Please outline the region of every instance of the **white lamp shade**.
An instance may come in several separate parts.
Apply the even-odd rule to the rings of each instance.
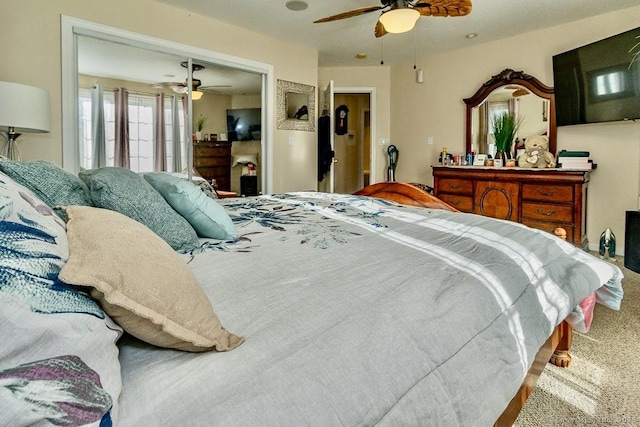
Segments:
[[[382,14],[379,19],[387,32],[392,33],[403,33],[409,31],[414,28],[415,24],[420,16],[420,12],[418,10],[411,8],[396,8],[388,11]]]
[[[198,100],[202,98],[203,94],[203,92],[195,90],[196,91],[192,91],[192,99],[194,100]]]
[[[14,128],[15,133],[36,132],[50,132],[50,104],[49,93],[45,90],[30,86],[15,83],[5,82],[0,82],[0,131],[8,132],[10,128]]]

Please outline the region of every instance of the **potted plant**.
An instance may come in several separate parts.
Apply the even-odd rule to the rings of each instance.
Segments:
[[[201,114],[195,121],[196,133],[196,140],[201,141],[203,136],[202,133],[207,118]]]
[[[515,117],[512,113],[507,112],[503,112],[493,116],[492,129],[496,147],[496,158],[502,158],[505,165],[509,159],[513,159],[512,152],[512,147],[515,136],[520,124],[520,120]]]

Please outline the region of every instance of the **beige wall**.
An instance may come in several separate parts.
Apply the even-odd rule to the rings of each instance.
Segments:
[[[222,133],[227,133],[226,110],[231,108],[232,100],[232,96],[208,92],[204,92],[203,97],[197,101],[193,101],[193,113],[194,119],[201,115],[206,118],[203,128],[203,135],[215,133],[219,136]],[[193,132],[195,133],[195,122]]]
[[[443,146],[453,153],[464,151],[465,105],[462,100],[474,94],[481,84],[505,68],[520,70],[535,76],[545,84],[553,86],[552,55],[637,27],[640,7],[632,8],[526,34],[501,41],[483,44],[449,53],[417,59],[418,67],[424,68],[425,80],[423,84],[416,84],[413,61],[391,67],[391,139],[401,152],[397,176],[397,180],[432,183],[431,165],[437,161],[438,155]],[[599,167],[590,175],[587,229],[591,248],[597,248],[600,233],[608,226],[616,233],[619,249],[624,246],[625,211],[638,209],[640,148],[640,123],[615,123],[564,127],[558,129],[558,149],[573,149],[588,150]],[[431,147],[427,144],[430,136],[435,140]]]
[[[11,58],[10,62],[4,61],[0,71],[0,81],[9,81],[40,87],[49,91],[52,105],[52,126],[50,134],[32,134],[21,138],[21,149],[24,159],[44,159],[62,165],[61,72],[61,14],[179,43],[273,65],[275,78],[315,86],[317,82],[317,50],[276,40],[214,20],[180,10],[152,0],[55,0],[2,0],[3,27],[0,42],[0,52],[4,58]],[[275,129],[274,134],[273,192],[301,189],[316,189],[315,167],[317,154],[315,132],[285,131]],[[293,144],[288,143],[293,136]]]

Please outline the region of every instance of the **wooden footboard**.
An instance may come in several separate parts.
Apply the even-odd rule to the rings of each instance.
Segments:
[[[512,426],[532,391],[540,375],[548,362],[563,367],[568,367],[571,359],[569,352],[572,340],[572,327],[565,320],[554,329],[553,333],[537,353],[533,364],[520,388],[505,410],[495,423],[494,427]],[[383,182],[368,186],[353,194],[375,197],[407,205],[436,209],[443,209],[455,212],[459,211],[443,201],[421,189],[410,184],[397,182]]]
[[[445,202],[421,189],[413,185],[399,182],[381,182],[366,187],[354,193],[356,195],[370,196],[392,201],[407,205],[436,209],[441,209],[458,212],[458,210]]]

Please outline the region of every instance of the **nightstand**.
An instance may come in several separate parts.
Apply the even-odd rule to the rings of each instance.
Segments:
[[[240,186],[241,190],[240,192],[242,196],[254,196],[258,195],[257,176],[255,175],[242,175],[240,178]]]

